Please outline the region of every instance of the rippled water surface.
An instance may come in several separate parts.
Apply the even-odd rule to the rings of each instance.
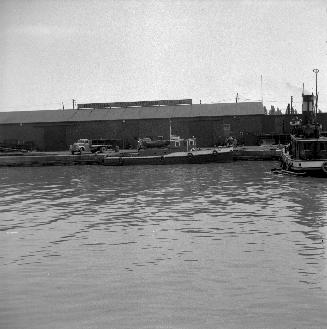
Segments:
[[[326,255],[327,231],[327,179],[279,176],[271,174],[270,169],[278,164],[271,162],[236,162],[227,164],[127,167],[115,168],[96,166],[21,168],[0,168],[0,328],[175,328],[327,328],[327,259]]]

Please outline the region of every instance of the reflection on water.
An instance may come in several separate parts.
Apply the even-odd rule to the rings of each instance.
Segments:
[[[41,168],[0,168],[0,218],[1,254],[0,328],[264,328],[327,328],[325,316],[327,284],[326,242],[327,228],[327,179],[279,176],[270,174],[270,168],[277,164],[267,162],[238,162],[230,164],[128,167],[116,168],[96,166]]]

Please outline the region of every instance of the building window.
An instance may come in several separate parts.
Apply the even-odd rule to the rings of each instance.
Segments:
[[[230,131],[230,127],[231,129],[230,124],[225,124],[223,125],[224,131]]]

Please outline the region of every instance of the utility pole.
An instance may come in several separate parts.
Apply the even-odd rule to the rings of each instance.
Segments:
[[[236,99],[236,103],[238,103],[238,99],[239,97],[237,92]]]
[[[293,105],[292,107],[293,100],[293,96],[291,96],[291,106],[290,109],[292,115],[293,113]]]
[[[75,104],[76,100],[74,99],[72,99],[73,109],[74,111],[75,107]]]
[[[314,74],[315,72],[316,78],[316,105],[315,103],[316,112],[315,112],[317,116],[318,103],[318,99],[317,86],[317,77],[319,70],[320,69],[313,69]]]
[[[263,86],[262,77],[262,73],[260,78],[261,82],[261,101],[263,104]]]

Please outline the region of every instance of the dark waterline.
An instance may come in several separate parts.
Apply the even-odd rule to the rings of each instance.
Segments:
[[[269,172],[277,164],[272,162],[237,162],[224,164],[128,167],[116,168],[97,166],[29,168],[0,168],[0,221],[1,249],[0,328],[323,328],[327,327],[326,313],[327,305],[327,268],[326,253],[327,215],[327,179],[321,178],[277,176]]]

